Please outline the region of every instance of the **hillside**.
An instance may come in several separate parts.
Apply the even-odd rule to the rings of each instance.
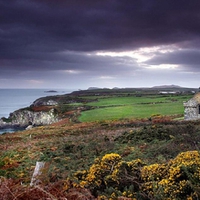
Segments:
[[[82,122],[80,117],[83,113],[88,111],[95,112],[99,111],[104,112],[99,107],[103,109],[108,109],[113,108],[117,110],[128,106],[137,107],[141,111],[142,107],[155,109],[154,104],[160,108],[167,106],[168,110],[170,105],[182,105],[182,101],[191,97],[191,94],[165,95],[160,95],[147,91],[139,94],[135,91],[131,93],[124,90],[114,94],[112,92],[108,95],[107,90],[101,91],[97,95],[96,91],[89,95],[80,91],[64,96],[56,96],[53,100],[61,102],[68,102],[63,109],[60,103],[60,113],[63,119],[50,125],[36,127],[32,129],[10,134],[6,133],[0,136],[0,196],[5,200],[14,199],[18,200],[29,199],[66,199],[70,200],[79,199],[125,200],[138,199],[144,200],[159,199],[197,199],[200,197],[199,190],[200,176],[199,172],[200,164],[200,156],[198,153],[200,146],[200,121],[186,121],[182,120],[183,114],[167,115],[156,114],[149,116],[150,112],[146,113],[146,117],[136,118],[132,117],[109,120],[105,120],[107,113],[104,120],[99,120]],[[40,180],[36,185],[30,186],[31,179],[36,165],[38,161],[46,163],[41,173],[37,178]],[[35,101],[36,104],[34,108],[41,108],[41,102],[47,102],[40,99]]]

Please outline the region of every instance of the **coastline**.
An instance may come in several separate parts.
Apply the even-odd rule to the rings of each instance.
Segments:
[[[6,121],[11,115],[12,114],[19,110],[23,109],[27,107],[30,107],[32,103],[38,99],[46,97],[69,94],[70,93],[74,91],[75,90],[57,89],[54,90],[50,89],[2,89],[1,87],[0,92],[0,112],[1,110],[0,117],[0,122],[1,120],[0,127],[0,134],[6,133],[10,133],[22,130],[23,130],[28,126],[20,126],[17,124],[11,124],[9,123],[5,124],[4,121]]]
[[[14,111],[31,105],[36,99],[47,96],[51,96],[67,94],[73,92],[73,90],[71,89],[57,89],[53,90],[49,89],[24,89],[18,89],[10,88],[8,89],[0,88],[0,118],[4,117],[8,117],[10,113],[14,112]],[[57,91],[55,92],[47,92],[49,91]]]

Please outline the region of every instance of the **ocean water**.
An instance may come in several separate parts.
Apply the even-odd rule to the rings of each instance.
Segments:
[[[54,90],[58,92],[46,92],[50,90],[47,89],[0,89],[0,118],[5,117],[7,118],[8,117],[10,113],[14,112],[16,110],[29,106],[37,99],[41,97],[56,95],[59,95],[71,93],[73,90],[56,89]],[[6,132],[11,132],[16,131],[11,129],[7,130],[0,129],[0,134]]]

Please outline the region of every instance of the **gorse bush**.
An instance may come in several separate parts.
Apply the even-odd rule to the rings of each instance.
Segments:
[[[80,186],[90,189],[92,191],[93,195],[97,196],[102,193],[104,193],[108,195],[108,191],[112,190],[112,194],[116,196],[125,194],[129,196],[133,196],[139,190],[140,186],[140,168],[144,165],[140,159],[129,162],[122,161],[122,159],[120,155],[114,153],[110,153],[102,157],[102,159],[96,159],[93,165],[89,169],[88,171],[81,171],[74,174],[79,181]],[[127,190],[131,188],[131,192]]]
[[[176,136],[181,135],[181,137],[187,134],[194,134],[196,131],[195,125],[191,124],[182,125],[178,124],[176,126],[172,125],[174,126],[159,124],[152,124],[154,125],[145,126],[142,128],[138,130],[134,130],[134,129],[128,132],[125,132],[114,140],[123,143],[131,142],[132,143],[137,143],[137,142],[142,140],[146,142],[150,142],[156,139],[157,140],[168,140],[172,139],[173,136]]]
[[[184,152],[179,154],[176,158],[172,160],[167,164],[165,170],[166,168],[165,173],[162,179],[157,181],[156,183],[158,187],[157,193],[161,191],[165,199],[171,198],[174,199],[197,199],[200,195],[200,170],[199,172],[200,166],[200,156],[198,152],[196,151],[187,151],[189,152]]]
[[[158,164],[146,165],[139,159],[127,162],[122,160],[120,155],[113,153],[107,154],[100,159],[96,159],[93,164],[88,170],[80,171],[75,174],[76,182],[73,186],[89,189],[95,197],[96,195],[101,199],[116,199],[121,196],[133,199],[149,200],[153,199],[174,200],[174,199],[183,200],[198,199],[200,196],[200,156],[198,151],[189,151],[180,153],[177,157],[164,164]]]

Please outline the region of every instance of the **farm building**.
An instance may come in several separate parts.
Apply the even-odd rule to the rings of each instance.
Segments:
[[[200,92],[198,92],[198,93],[194,95],[194,97],[189,100],[188,101],[183,103],[184,105],[184,119],[187,120],[193,120],[200,119]]]

